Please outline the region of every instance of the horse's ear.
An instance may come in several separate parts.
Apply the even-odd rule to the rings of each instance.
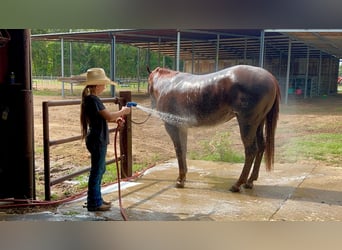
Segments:
[[[151,71],[148,65],[146,67],[149,74],[151,74]]]

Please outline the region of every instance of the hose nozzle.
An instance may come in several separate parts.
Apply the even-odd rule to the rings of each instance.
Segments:
[[[135,102],[127,102],[126,106],[129,107],[136,107],[137,105],[137,103]]]

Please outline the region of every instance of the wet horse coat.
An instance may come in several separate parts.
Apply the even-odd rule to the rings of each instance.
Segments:
[[[243,183],[246,188],[253,188],[253,181],[257,180],[261,161],[265,154],[266,170],[271,170],[274,162],[274,139],[279,111],[280,92],[278,83],[274,76],[262,68],[245,65],[238,65],[217,72],[204,75],[196,75],[180,72],[158,67],[150,73],[148,90],[151,97],[152,107],[161,112],[168,113],[184,118],[181,123],[169,123],[166,119],[165,127],[173,142],[175,149],[179,167],[179,176],[177,180],[177,187],[184,187],[186,178],[187,168],[186,158],[187,146],[187,129],[195,126],[210,126],[225,122],[235,117],[239,125],[241,137],[245,150],[245,162],[240,177],[230,190],[237,193]],[[250,171],[254,162],[253,170],[249,178]]]

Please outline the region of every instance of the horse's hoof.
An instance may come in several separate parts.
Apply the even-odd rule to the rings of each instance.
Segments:
[[[184,188],[185,184],[185,181],[177,181],[176,184],[176,188]]]
[[[240,188],[235,185],[234,185],[229,189],[230,191],[235,193],[240,192]]]
[[[185,182],[186,178],[182,178],[178,177],[177,180],[176,184],[176,188],[184,188],[185,184]]]
[[[244,188],[248,189],[252,189],[254,185],[252,184],[254,183],[245,183],[244,186]]]

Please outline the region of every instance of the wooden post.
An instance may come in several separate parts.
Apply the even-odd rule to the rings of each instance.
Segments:
[[[119,133],[120,137],[120,150],[121,158],[120,162],[121,170],[121,178],[131,177],[132,175],[132,131],[131,114],[125,116],[125,126],[123,126]],[[126,103],[131,101],[131,91],[120,91],[120,97],[123,101],[119,103],[119,107],[121,110],[121,107],[126,105]]]
[[[43,123],[43,138],[44,158],[44,174],[45,200],[47,201],[51,200],[50,177],[50,148],[49,127],[49,106],[47,101],[44,101],[42,105]]]

